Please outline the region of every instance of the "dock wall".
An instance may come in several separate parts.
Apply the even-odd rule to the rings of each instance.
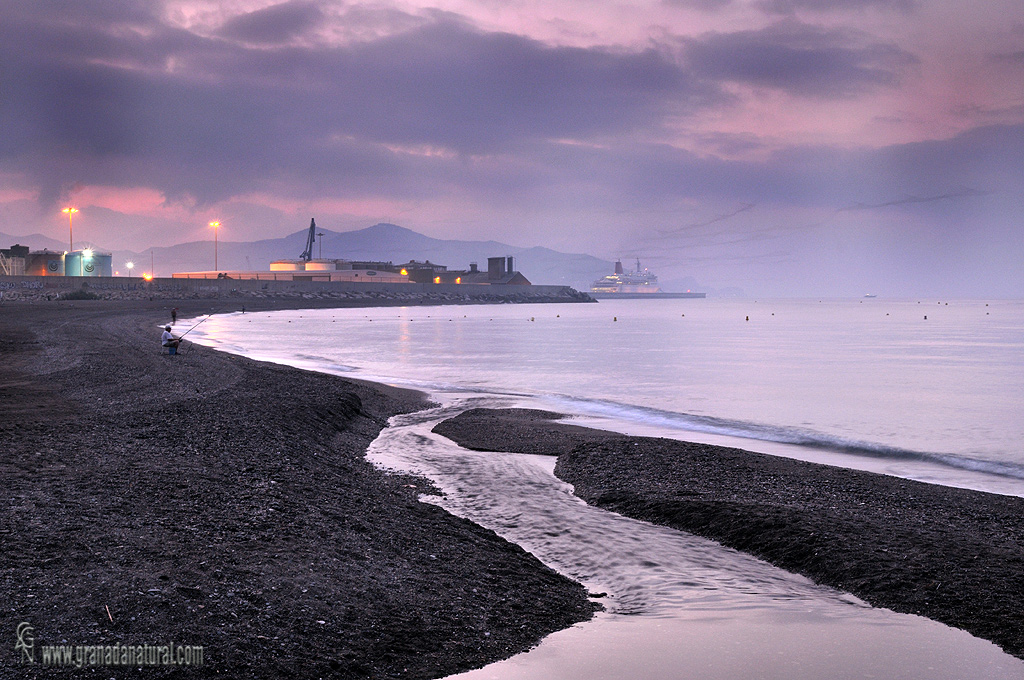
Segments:
[[[484,285],[462,284],[278,281],[239,279],[205,279],[159,278],[148,281],[134,277],[12,276],[0,276],[0,300],[38,300],[57,299],[68,295],[106,299],[167,299],[258,298],[276,297],[318,299],[348,298],[355,299],[378,298],[387,300],[493,302],[591,301],[590,297],[567,286],[535,285]]]

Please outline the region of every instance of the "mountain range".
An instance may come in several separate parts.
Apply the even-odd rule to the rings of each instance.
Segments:
[[[564,253],[539,246],[524,248],[493,241],[469,241],[436,239],[394,224],[380,223],[360,230],[341,232],[318,228],[318,236],[312,255],[318,258],[404,263],[411,260],[436,262],[454,270],[467,269],[473,261],[486,270],[488,257],[514,256],[516,268],[535,284],[568,285],[586,292],[593,281],[613,271],[614,263],[590,255]],[[194,241],[167,247],[155,247],[140,253],[97,246],[98,251],[112,253],[114,271],[125,272],[124,263],[133,261],[137,275],[154,269],[157,276],[168,276],[176,272],[214,270],[214,243],[210,241]],[[218,268],[223,271],[238,270],[268,270],[271,260],[296,259],[305,250],[308,228],[283,237],[249,242],[218,242],[216,256]],[[14,236],[0,233],[0,244],[4,247],[17,243],[36,249],[64,250],[67,244],[42,235]],[[671,290],[701,289],[691,278],[672,282],[662,281],[662,287]]]

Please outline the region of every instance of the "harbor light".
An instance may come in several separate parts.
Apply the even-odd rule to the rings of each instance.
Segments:
[[[78,209],[73,207],[66,207],[61,211],[69,216],[69,252],[73,251],[73,237],[72,218],[73,214],[78,212]]]
[[[214,229],[215,237],[215,265],[214,270],[219,272],[218,259],[218,230],[220,226],[220,221],[211,221],[208,225]]]
[[[125,263],[125,266],[128,271],[128,277],[130,278],[135,265],[133,261],[129,261]]]
[[[85,275],[85,260],[91,260],[93,256],[93,249],[87,248],[82,251],[82,255],[80,259],[80,275],[83,276]]]

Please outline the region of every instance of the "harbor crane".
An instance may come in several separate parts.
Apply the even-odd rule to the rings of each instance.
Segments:
[[[311,223],[309,228],[305,250],[303,252],[300,256],[300,259],[308,262],[313,259],[313,248],[316,236],[316,231],[315,218],[311,218]]]

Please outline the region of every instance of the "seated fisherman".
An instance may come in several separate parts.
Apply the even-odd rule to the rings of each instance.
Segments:
[[[164,326],[164,331],[162,335],[162,347],[170,347],[177,348],[180,344],[180,339],[174,337],[171,333],[171,326]]]

